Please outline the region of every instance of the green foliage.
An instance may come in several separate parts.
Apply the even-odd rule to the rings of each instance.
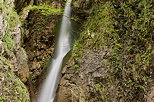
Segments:
[[[16,27],[20,24],[20,20],[18,15],[15,10],[10,10],[9,8],[10,12],[10,15],[8,19],[9,28],[10,30],[14,28],[15,27]]]
[[[73,59],[75,63],[74,62],[73,68],[75,68],[80,69],[80,65],[79,64],[81,61],[83,54],[83,45],[85,45],[81,42],[83,42],[80,38],[79,40],[75,42],[73,48],[72,55],[71,59],[72,57],[72,61]]]
[[[10,67],[11,67],[10,61],[6,58],[1,56],[0,54],[0,61],[3,61],[3,63]],[[2,67],[1,65],[0,67]]]
[[[32,5],[34,6],[30,6],[26,7],[26,9],[31,10],[39,10],[40,11],[42,15],[49,15],[54,14],[58,14],[62,13],[62,10],[60,9],[56,9],[48,5],[38,5],[40,6]]]
[[[5,42],[5,44],[9,47],[7,48],[11,48],[10,49],[14,47],[14,42],[11,35],[9,34],[8,34],[4,35],[4,37],[2,39],[3,42]]]
[[[20,24],[20,20],[18,15],[15,10],[9,7],[6,6],[8,5],[3,5],[3,10],[2,8],[3,12],[5,12],[3,16],[6,21],[7,21],[8,25],[7,29],[8,27],[8,31],[9,29],[10,31],[16,27]]]
[[[96,85],[95,83],[96,88],[101,88],[103,85],[101,83],[97,83]]]
[[[4,101],[4,96],[0,96],[0,102],[4,102],[3,99]]]
[[[3,16],[4,21],[6,21],[5,27],[6,25],[5,31],[6,29],[5,33],[7,33],[1,38],[4,43],[5,41],[5,44],[9,47],[7,48],[12,49],[14,47],[14,43],[12,35],[13,35],[12,32],[14,32],[14,28],[15,29],[21,24],[20,21],[19,17],[15,10],[9,7],[8,8],[7,2],[9,1],[5,1],[2,8],[3,8],[2,11],[5,12]]]

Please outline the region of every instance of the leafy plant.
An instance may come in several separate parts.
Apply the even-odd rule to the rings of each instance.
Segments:
[[[54,14],[58,14],[62,13],[62,9],[56,9],[48,5],[43,5],[35,6],[37,5],[34,5],[26,7],[27,10],[39,10],[42,14],[43,15],[49,15]]]

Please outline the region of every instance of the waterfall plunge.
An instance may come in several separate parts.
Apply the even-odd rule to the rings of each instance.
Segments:
[[[54,99],[58,85],[59,81],[61,77],[61,70],[63,62],[63,60],[66,55],[70,50],[71,49],[70,38],[71,24],[70,20],[71,10],[71,0],[67,0],[66,6],[65,7],[64,14],[62,19],[61,26],[58,39],[57,42],[55,53],[55,57],[53,59],[52,63],[50,67],[50,70],[46,79],[44,83],[41,91],[39,96],[37,100],[37,102],[53,102],[54,100]]]

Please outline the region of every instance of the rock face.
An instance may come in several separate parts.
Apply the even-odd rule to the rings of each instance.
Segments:
[[[29,15],[30,21],[29,28],[29,33],[27,37],[25,39],[25,48],[28,55],[29,62],[28,60],[30,71],[30,76],[33,81],[36,86],[38,86],[38,84],[41,79],[40,79],[42,75],[47,68],[51,58],[53,55],[54,46],[55,40],[54,42],[55,36],[55,32],[53,32],[53,28],[55,28],[56,20],[57,20],[57,16],[50,15],[46,16],[42,15],[39,11],[34,11]],[[36,83],[34,82],[38,81],[38,83]]]
[[[57,102],[153,102],[153,85],[154,81],[153,79],[154,71],[153,60],[154,62],[153,54],[154,56],[153,44],[153,40],[147,40],[153,38],[153,6],[152,8],[153,1],[151,0],[147,2],[145,0],[141,1],[135,0],[126,1],[124,2],[120,0],[111,0],[113,1],[102,0],[102,4],[93,5],[92,9],[88,18],[87,23],[84,27],[84,29],[81,34],[81,38],[75,43],[74,48],[72,52],[72,56],[68,64],[63,70],[62,78],[59,85],[59,89],[57,92]],[[90,0],[81,0],[81,2],[85,2],[85,5],[90,5],[85,1],[92,1]],[[75,7],[80,7],[81,5],[77,3]],[[149,9],[144,5],[149,5]],[[86,8],[89,6],[81,6]],[[146,9],[146,12],[142,11]],[[88,12],[91,11],[87,9]],[[142,30],[145,29],[145,32]]]
[[[59,90],[57,94],[57,102],[102,102],[101,98],[99,97],[101,93],[98,91],[99,85],[99,81],[104,79],[103,78],[104,74],[104,70],[103,59],[107,52],[108,51],[102,50],[104,49],[95,51],[97,50],[92,51],[87,49],[84,53],[85,55],[81,63],[81,66],[74,66],[75,64],[75,62],[70,61],[68,65],[64,68],[63,72],[63,76],[60,83],[59,88]]]
[[[37,91],[38,86],[42,83],[42,81],[45,77],[45,73],[46,73],[48,66],[49,68],[51,57],[52,59],[55,43],[55,37],[58,32],[57,30],[60,25],[59,24],[61,17],[57,14],[49,14],[43,15],[39,10],[35,10],[30,12],[26,20],[27,20],[28,25],[24,25],[27,27],[28,33],[26,37],[24,39],[24,47],[26,50],[28,56],[28,60],[30,75],[30,77],[33,83],[31,83],[35,86],[34,91],[38,92]],[[52,0],[54,1],[44,1],[45,4],[55,8],[60,9],[62,8],[62,1]],[[55,25],[57,24],[58,26]]]
[[[4,0],[6,1],[1,0],[0,3],[0,101],[3,102],[12,102],[16,101],[29,102],[29,94],[27,89],[23,82],[26,82],[29,76],[29,69],[27,63],[27,56],[25,51],[21,46],[21,23],[17,14],[13,9],[14,7],[14,0]]]

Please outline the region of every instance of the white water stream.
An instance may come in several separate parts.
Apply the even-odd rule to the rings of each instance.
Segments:
[[[71,13],[71,0],[67,0],[67,2],[65,8],[64,13],[61,24],[59,35],[57,42],[55,53],[55,57],[54,57],[51,65],[50,68],[48,75],[44,82],[43,86],[40,92],[40,94],[37,100],[37,102],[53,102],[54,100],[54,99],[58,85],[59,81],[61,77],[61,70],[64,58],[66,55],[71,49],[71,43],[70,39],[71,25],[70,17]]]

